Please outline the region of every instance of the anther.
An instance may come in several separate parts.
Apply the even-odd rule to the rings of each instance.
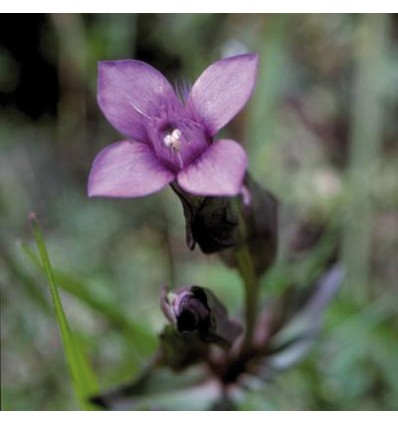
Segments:
[[[180,149],[180,145],[181,141],[180,139],[181,135],[181,131],[178,129],[174,129],[171,133],[167,134],[166,135],[163,140],[163,141],[165,145],[173,150],[178,152]]]

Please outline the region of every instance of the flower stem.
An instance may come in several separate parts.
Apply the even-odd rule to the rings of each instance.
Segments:
[[[247,351],[251,346],[256,323],[258,306],[258,288],[259,290],[258,280],[253,265],[249,250],[246,245],[244,245],[236,251],[236,257],[238,270],[244,283],[245,293],[245,309],[246,327],[244,340],[242,348],[242,351]]]

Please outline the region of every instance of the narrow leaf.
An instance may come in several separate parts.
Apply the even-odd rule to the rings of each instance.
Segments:
[[[30,212],[29,217],[32,227],[37,247],[39,251],[42,269],[48,281],[57,321],[64,349],[64,352],[72,379],[73,387],[82,409],[87,410],[93,410],[92,406],[88,401],[89,396],[97,391],[97,385],[95,376],[90,367],[81,350],[78,342],[70,329],[62,304],[58,289],[42,233],[36,215]]]

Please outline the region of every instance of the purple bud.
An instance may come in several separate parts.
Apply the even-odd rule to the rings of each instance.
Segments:
[[[199,299],[193,294],[188,294],[182,298],[179,307],[179,313],[177,316],[177,330],[180,332],[191,332],[197,330],[200,332],[205,332],[209,329],[210,325],[210,312],[207,306],[206,307],[206,302]]]
[[[226,308],[210,290],[196,286],[183,287],[173,291],[163,288],[161,299],[161,308],[165,315],[177,331],[184,334],[196,332],[203,341],[216,343],[225,348],[230,347],[242,330],[240,324],[228,318],[228,314]]]

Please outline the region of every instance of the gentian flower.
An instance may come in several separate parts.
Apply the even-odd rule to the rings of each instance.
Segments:
[[[105,61],[99,63],[98,90],[99,106],[110,123],[127,138],[103,149],[95,158],[89,177],[88,196],[119,197],[140,197],[156,192],[175,180],[183,190],[196,195],[213,196],[233,196],[240,193],[247,165],[246,151],[236,142],[228,139],[213,140],[214,135],[233,118],[243,107],[252,93],[257,75],[258,54],[245,54],[217,61],[205,70],[192,87],[186,98],[180,101],[171,85],[161,73],[146,63],[135,60]]]

